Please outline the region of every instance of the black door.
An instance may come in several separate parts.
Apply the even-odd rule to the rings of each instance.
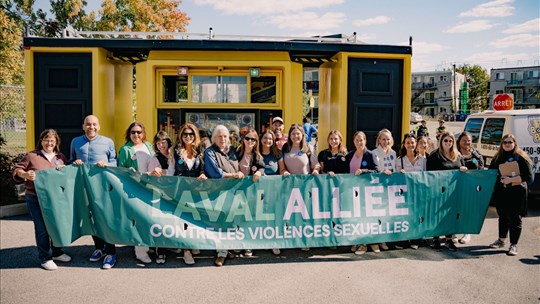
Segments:
[[[381,129],[386,128],[392,132],[395,144],[394,149],[399,146],[402,132],[402,128],[401,124],[402,120],[403,82],[403,62],[399,60],[357,59],[349,59],[348,82],[348,115],[347,120],[348,148],[353,150],[354,146],[352,136],[358,130],[363,131],[367,137],[367,146],[370,150],[375,148],[376,135]]]
[[[59,133],[61,140],[61,151],[69,158],[70,143],[73,138],[82,134],[82,126],[84,117],[92,113],[92,59],[90,53],[71,54],[55,53],[34,53],[34,89],[35,129],[36,143],[38,143],[39,135],[44,129],[53,128]]]

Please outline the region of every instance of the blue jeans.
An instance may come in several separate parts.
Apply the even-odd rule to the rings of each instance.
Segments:
[[[53,256],[59,256],[63,254],[62,248],[53,246],[47,231],[44,220],[38,200],[37,196],[33,195],[25,195],[28,210],[31,216],[34,223],[35,236],[38,253],[41,263],[51,260]]]

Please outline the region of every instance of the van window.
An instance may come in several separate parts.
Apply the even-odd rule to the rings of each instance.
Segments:
[[[501,140],[505,123],[505,118],[488,118],[485,123],[484,128],[482,132],[482,136],[481,143],[484,144],[500,145]]]
[[[471,133],[472,137],[472,142],[477,144],[482,124],[484,119],[482,118],[470,118],[465,127],[464,131]]]

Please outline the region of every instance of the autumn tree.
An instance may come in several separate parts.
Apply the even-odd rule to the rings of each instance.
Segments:
[[[468,105],[468,109],[483,110],[487,109],[489,102],[489,92],[488,88],[489,82],[490,77],[486,70],[479,65],[475,65],[471,66],[466,64],[456,68],[456,71],[464,75],[469,85],[468,96],[469,96]]]
[[[6,85],[23,84],[23,54],[21,49],[22,45],[22,29],[18,24],[17,20],[8,16],[4,10],[0,10],[0,15],[0,72],[0,85]]]
[[[189,17],[178,9],[182,0],[104,0],[101,6],[100,13],[100,19],[95,22],[95,30],[106,31],[131,31],[154,32],[184,32],[189,21]]]

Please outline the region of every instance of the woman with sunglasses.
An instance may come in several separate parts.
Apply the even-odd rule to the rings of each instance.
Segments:
[[[514,256],[518,254],[517,247],[522,228],[522,218],[527,212],[527,184],[533,179],[532,162],[528,155],[519,147],[516,137],[512,134],[507,134],[502,137],[501,144],[488,169],[497,169],[498,175],[493,196],[495,200],[496,209],[499,216],[498,228],[499,238],[493,243],[488,246],[491,248],[501,248],[505,246],[505,241],[509,231],[510,236],[510,246],[507,255]],[[511,176],[502,176],[498,167],[504,163],[516,161],[520,172]]]
[[[239,143],[236,153],[239,161],[238,160],[239,170],[246,176],[252,176],[254,182],[257,182],[264,173],[265,169],[265,165],[262,156],[259,151],[258,138],[257,132],[253,129],[249,129],[245,134]],[[251,257],[253,254],[251,249],[245,249],[244,256]]]
[[[349,152],[346,157],[346,162],[349,169],[348,173],[352,173],[358,176],[365,173],[374,173],[379,172],[376,157],[366,146],[367,142],[367,138],[365,133],[361,131],[356,131],[353,136],[353,141],[355,149]],[[362,255],[366,253],[368,249],[367,244],[360,244],[351,246],[351,251],[358,255]],[[375,253],[380,252],[380,247],[376,244],[370,244],[371,248]]]
[[[459,135],[457,140],[458,144],[458,150],[461,154],[464,160],[466,167],[470,170],[479,170],[484,169],[484,161],[482,155],[477,150],[472,147],[472,134],[466,131],[464,131]],[[464,234],[459,240],[459,244],[465,244],[469,242],[471,238],[471,234]]]
[[[265,166],[265,175],[277,175],[284,167],[281,151],[279,149],[276,144],[276,138],[274,132],[268,128],[261,134],[260,139],[259,147]],[[280,249],[276,248],[271,250],[274,255],[280,255]]]
[[[35,189],[34,182],[38,171],[53,168],[59,169],[67,163],[67,159],[60,151],[60,139],[58,133],[52,129],[47,129],[40,133],[38,145],[36,149],[26,154],[15,166],[13,170],[13,178],[18,182],[25,182],[25,186],[26,192],[25,197],[28,211],[34,223],[34,230],[39,259],[41,263],[41,267],[47,270],[56,270],[57,266],[54,261],[67,262],[71,261],[71,257],[63,252],[62,248],[54,246],[49,236]]]
[[[129,125],[126,131],[125,136],[126,143],[119,149],[118,163],[118,167],[122,167],[129,168],[135,172],[144,173],[148,173],[148,164],[151,158],[154,154],[152,144],[146,141],[146,136],[145,129],[142,123],[135,121]],[[135,246],[134,249],[136,258],[143,263],[151,263],[152,261],[148,254],[149,248],[145,246]]]
[[[200,133],[197,127],[189,122],[180,127],[176,140],[176,147],[174,151],[173,161],[174,175],[177,176],[194,177],[201,181],[208,179],[204,172],[203,154],[201,150],[200,150],[202,146],[200,138]],[[183,249],[183,260],[188,265],[192,265],[196,263],[193,257],[201,252],[197,249]]]
[[[217,125],[212,133],[212,140],[213,144],[204,151],[204,170],[209,178],[228,178],[243,179],[244,175],[239,169],[238,159],[235,152],[230,143],[230,134],[228,129],[223,125]],[[233,257],[235,256],[224,249],[217,249],[217,257],[214,264],[219,267],[223,265],[227,257]]]
[[[311,174],[314,176],[318,175],[320,171],[320,165],[318,162],[314,147],[307,142],[303,127],[301,124],[292,124],[289,130],[287,142],[282,146],[283,159],[284,167],[279,173],[285,177],[289,176],[292,174]],[[300,250],[304,251],[309,251],[309,248],[305,247]]]
[[[441,132],[438,148],[428,156],[426,169],[427,171],[446,170],[459,170],[463,172],[468,170],[461,155],[458,151],[454,135],[448,132]],[[458,250],[454,243],[451,235],[446,235],[445,243],[447,248],[452,251]],[[439,237],[434,237],[432,245],[433,249],[440,249],[441,245]]]
[[[403,173],[410,172],[426,171],[426,158],[418,153],[417,148],[417,140],[415,135],[410,133],[405,134],[405,135],[401,145],[401,149],[399,151],[399,155],[396,161],[396,171]],[[411,248],[415,250],[419,248],[421,240],[409,240],[411,241],[398,242],[397,246],[401,247],[404,245],[409,244]]]

